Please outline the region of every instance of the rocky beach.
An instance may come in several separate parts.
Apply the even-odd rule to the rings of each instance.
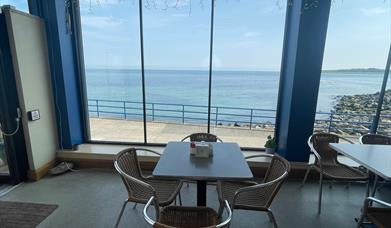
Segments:
[[[379,93],[370,94],[348,95],[335,97],[335,103],[333,107],[332,112],[328,119],[320,120],[316,120],[317,131],[328,131],[340,134],[353,135],[359,135],[367,133],[370,130],[373,118],[376,112],[379,97]],[[378,132],[385,134],[391,134],[391,91],[390,89],[385,92]]]

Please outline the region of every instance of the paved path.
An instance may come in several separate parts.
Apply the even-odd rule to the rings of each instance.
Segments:
[[[94,140],[114,141],[137,142],[143,142],[143,122],[139,121],[107,119],[90,118],[91,138]],[[165,143],[169,141],[177,141],[192,133],[199,132],[207,132],[206,126],[202,125],[183,124],[152,122],[147,122],[147,137],[149,143]],[[211,133],[212,133],[220,137],[223,141],[230,142],[236,142],[243,147],[264,147],[267,136],[274,133],[272,129],[257,129],[251,130],[247,128],[221,126],[211,127]]]

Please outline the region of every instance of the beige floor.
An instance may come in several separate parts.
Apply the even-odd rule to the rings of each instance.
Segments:
[[[112,141],[137,142],[143,142],[143,122],[139,121],[107,119],[90,118],[91,139],[95,140]],[[181,124],[154,122],[147,122],[147,137],[149,143],[165,143],[169,141],[177,141],[192,133],[199,132],[207,132],[206,126],[201,125]],[[255,129],[251,130],[247,128],[220,126],[216,127],[212,126],[211,129],[211,133],[218,135],[224,142],[236,142],[243,147],[257,147],[259,148],[264,146],[267,136],[273,134],[273,129]]]

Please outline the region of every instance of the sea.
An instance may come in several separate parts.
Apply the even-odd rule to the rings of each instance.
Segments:
[[[275,112],[277,104],[279,81],[279,72],[275,71],[213,71],[212,77],[211,104],[212,121],[223,124],[236,122],[243,124],[249,122],[274,122]],[[147,115],[150,120],[171,120],[177,122],[205,122],[207,118],[208,104],[209,71],[205,70],[145,70],[145,97],[147,104]],[[142,79],[140,70],[124,69],[86,69],[87,96],[89,100],[90,115],[94,116],[98,114],[96,104],[98,104],[101,118],[105,116],[132,119],[142,119]],[[379,92],[383,78],[383,73],[379,71],[371,72],[328,71],[322,73],[318,97],[317,112],[330,112],[335,104],[335,97],[343,95],[368,94]],[[391,89],[391,84],[386,87]]]

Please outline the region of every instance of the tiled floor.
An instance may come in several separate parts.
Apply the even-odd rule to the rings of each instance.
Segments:
[[[52,204],[58,204],[59,208],[38,227],[113,227],[123,201],[127,194],[119,176],[110,170],[94,170],[78,171],[55,177],[47,177],[37,182],[23,184],[5,196],[0,198],[0,200],[31,202],[38,202]],[[280,227],[355,227],[354,217],[358,216],[364,199],[365,186],[361,184],[352,184],[349,189],[343,184],[336,184],[330,189],[326,183],[324,190],[323,214],[317,215],[317,186],[316,182],[310,182],[300,189],[300,182],[290,180],[283,185],[272,206],[278,223]],[[272,227],[268,220],[267,215],[259,212],[235,210],[231,227]],[[138,205],[137,209],[132,209],[133,204],[129,203],[119,227],[149,227],[142,218],[142,206]],[[194,184],[189,187],[184,186],[181,192],[185,205],[195,205],[196,189]],[[217,209],[218,204],[215,186],[208,186],[208,206]],[[384,188],[379,192],[379,196],[391,201],[391,193],[389,189]]]

